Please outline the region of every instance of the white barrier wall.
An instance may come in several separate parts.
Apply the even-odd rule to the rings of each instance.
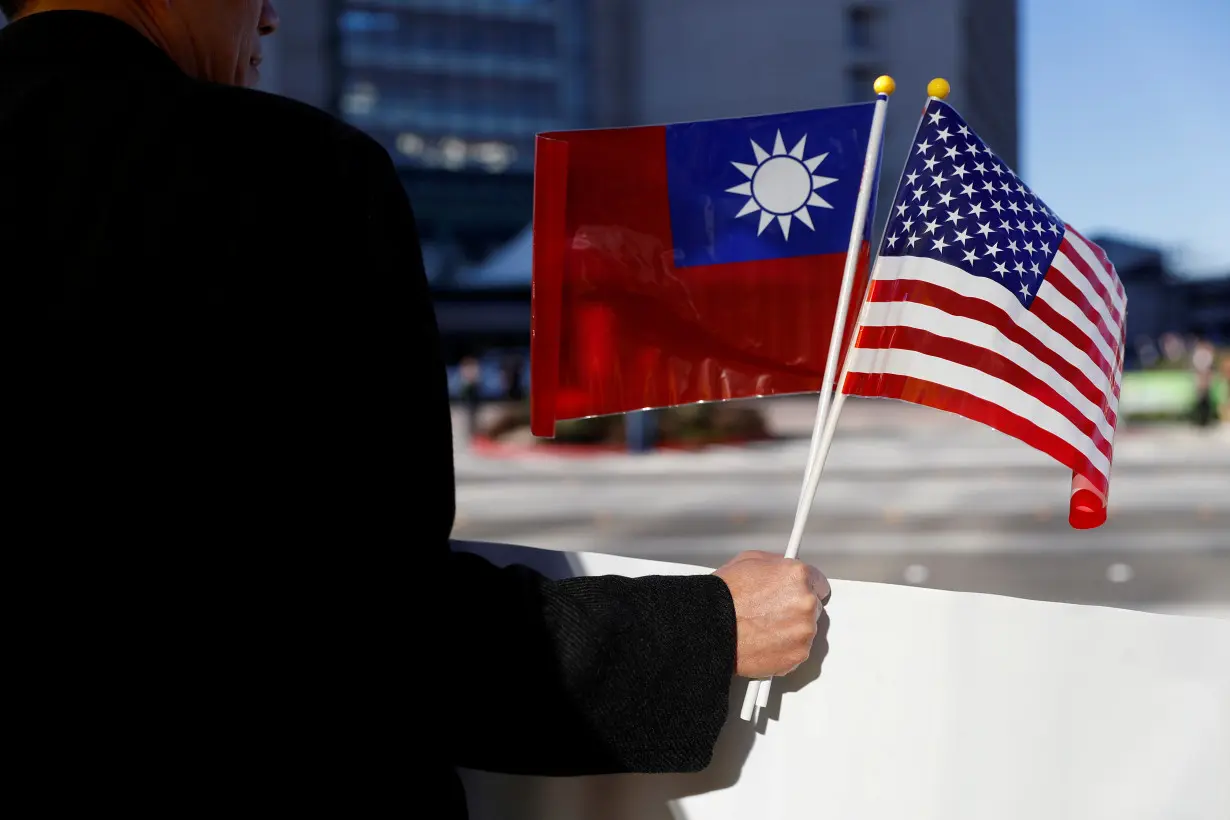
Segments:
[[[834,581],[828,628],[804,668],[775,683],[768,719],[754,728],[738,718],[745,682],[733,685],[730,715],[711,769],[696,775],[632,775],[567,779],[534,778],[463,772],[473,820],[778,820],[782,818],[829,818],[845,820],[1228,820],[1230,816],[1230,622],[857,582]],[[522,562],[553,576],[695,574],[710,569],[612,556],[457,542],[454,547],[481,553],[501,564]]]

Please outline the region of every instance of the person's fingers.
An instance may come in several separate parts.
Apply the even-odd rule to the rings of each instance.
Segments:
[[[828,580],[820,570],[814,566],[808,565],[808,573],[809,583],[813,591],[821,601],[822,604],[826,604],[831,595],[831,587]]]

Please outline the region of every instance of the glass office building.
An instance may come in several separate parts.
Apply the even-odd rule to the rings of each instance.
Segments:
[[[341,112],[346,119],[381,141],[402,167],[493,174],[531,172],[535,133],[586,124],[585,0],[345,0],[338,16],[338,63]]]

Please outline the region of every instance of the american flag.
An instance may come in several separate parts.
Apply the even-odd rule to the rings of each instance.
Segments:
[[[899,399],[952,412],[990,426],[1043,451],[1073,471],[1070,524],[1084,529],[1104,523],[1123,362],[1126,297],[1121,283],[1105,252],[1065,223],[986,146],[949,104],[933,99],[927,105],[899,187],[848,362],[844,394]]]

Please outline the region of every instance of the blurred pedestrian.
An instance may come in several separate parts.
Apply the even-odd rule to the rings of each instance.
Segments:
[[[542,774],[697,770],[707,765],[726,715],[731,676],[783,675],[808,656],[828,584],[813,568],[769,554],[746,554],[710,576],[550,580],[523,568],[504,569],[450,547],[455,507],[453,447],[447,379],[411,208],[387,152],[363,133],[310,107],[255,91],[263,38],[279,21],[268,0],[0,0],[10,24],[0,32],[0,246],[6,255],[4,305],[25,323],[5,357],[7,526],[28,565],[9,576],[31,599],[16,609],[19,636],[39,635],[6,655],[11,701],[38,718],[39,735],[21,740],[22,752],[64,784],[55,807],[80,794],[92,810],[141,815],[236,812],[373,816],[410,809],[436,818],[465,816],[457,766]]]
[[[522,382],[522,373],[524,362],[521,356],[515,353],[510,353],[503,357],[502,364],[502,376],[506,400],[512,403],[520,403],[524,398],[524,394]]]
[[[1213,388],[1214,368],[1216,357],[1213,345],[1207,341],[1202,340],[1194,343],[1191,361],[1194,374],[1197,398],[1194,413],[1195,424],[1200,427],[1206,427],[1213,423],[1215,411],[1213,400]]]
[[[478,360],[471,356],[465,356],[459,364],[460,388],[460,393],[466,416],[467,436],[470,441],[474,441],[480,434],[481,384],[481,371]]]
[[[1230,422],[1230,356],[1223,351],[1220,362],[1219,368],[1222,381],[1222,398],[1219,410],[1219,416],[1222,421]]]

